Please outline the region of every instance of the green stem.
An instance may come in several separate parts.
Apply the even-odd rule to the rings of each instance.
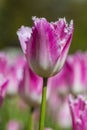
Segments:
[[[30,108],[29,121],[29,130],[33,130],[33,116],[34,108],[32,107]]]
[[[47,83],[47,79],[45,78],[44,77],[43,84],[42,97],[41,107],[40,111],[40,115],[39,126],[39,130],[44,130],[44,123],[45,115],[46,101],[46,92],[47,86],[46,88]]]

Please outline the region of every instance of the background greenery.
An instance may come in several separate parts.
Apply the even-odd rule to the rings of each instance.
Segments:
[[[46,17],[49,21],[54,21],[58,19],[60,17],[66,17],[66,18],[68,22],[72,19],[74,20],[74,35],[73,40],[70,51],[71,53],[77,50],[78,49],[86,50],[87,46],[87,0],[0,0],[0,48],[4,48],[8,46],[19,46],[19,42],[17,38],[16,32],[18,28],[22,25],[25,25],[32,26],[32,19],[31,21],[32,16],[42,17]]]

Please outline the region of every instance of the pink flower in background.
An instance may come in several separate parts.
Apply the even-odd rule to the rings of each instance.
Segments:
[[[47,113],[49,117],[50,117],[53,122],[55,122],[55,124],[56,124],[62,128],[70,128],[71,127],[70,112],[69,110],[67,97],[64,95],[65,96],[60,96],[55,88],[51,93],[48,99],[47,104]]]
[[[49,78],[48,81],[48,88],[49,86],[52,92],[55,91],[57,95],[63,96],[67,94],[69,91],[69,84],[68,86],[69,82],[69,78],[67,78],[71,76],[69,75],[68,74],[68,70],[65,65],[64,65],[63,69],[57,74],[54,76]],[[66,65],[66,62],[65,63]]]
[[[9,66],[8,64],[7,77],[9,78],[9,82],[7,90],[7,95],[12,96],[16,95],[17,93],[18,95],[18,87],[20,82],[23,77],[23,69],[25,64],[25,60],[23,56],[19,55],[21,56],[18,55],[15,59],[14,62],[10,64],[8,62]]]
[[[65,64],[68,71],[69,83],[68,81],[69,85],[74,93],[79,93],[84,92],[87,88],[87,57],[86,53],[78,52],[74,54],[67,57],[66,64]],[[66,75],[67,77],[67,74]]]
[[[3,101],[4,97],[5,98],[8,84],[9,81],[4,78],[3,75],[0,74],[0,107],[2,105]]]
[[[5,98],[8,84],[9,80],[8,82],[8,78],[6,78],[5,73],[6,75],[7,66],[7,62],[6,55],[2,52],[0,52],[0,106],[1,106],[4,98]]]
[[[15,48],[6,48],[8,49],[4,50],[4,52],[6,56],[7,61],[7,65],[5,71],[5,78],[6,76],[9,80],[9,81],[6,94],[9,96],[12,96],[10,97],[17,95],[18,93],[18,89],[19,83],[22,78],[23,74],[23,69],[25,62],[26,62],[24,57],[21,53],[19,49]]]
[[[73,99],[73,98],[71,95],[69,98],[69,104],[72,120],[72,126],[73,130],[87,130],[87,102],[84,98],[83,96],[78,96],[78,98],[77,99]]]
[[[57,118],[57,122],[61,128],[71,128],[71,117],[68,104],[68,100],[65,96],[65,100],[62,102],[61,103],[59,107],[60,107],[58,113]]]
[[[26,63],[24,67],[23,77],[20,83],[19,88],[19,93],[25,102],[31,106],[36,106],[40,104],[41,100],[42,89],[43,83],[43,79],[34,73],[29,67],[27,63]]]
[[[66,60],[65,64],[63,68],[59,73],[54,76],[49,78],[48,83],[48,87],[50,87],[52,89],[56,89],[57,93],[61,95],[67,95],[67,93],[71,92],[75,94],[79,93],[83,92],[82,93],[86,91],[87,89],[87,55],[86,51],[85,53],[79,52],[74,53],[76,54],[68,55],[68,56]]]
[[[44,128],[44,130],[54,130],[51,128]]]
[[[23,127],[21,123],[15,120],[10,120],[7,125],[6,130],[23,130]]]
[[[47,113],[50,118],[55,122],[58,123],[57,120],[57,119],[58,115],[57,117],[59,109],[61,102],[60,98],[56,92],[56,90],[54,91],[55,90],[51,91],[50,95],[47,101]]]
[[[4,76],[4,78],[7,70],[8,63],[6,54],[4,52],[0,52],[0,74],[3,74]]]
[[[65,19],[61,18],[58,21],[49,23],[45,18],[39,18],[33,17],[34,25],[32,28],[25,27],[23,26],[18,30],[17,34],[19,38],[20,42],[21,45],[24,53],[25,54],[28,61],[30,67],[33,71],[39,75],[44,77],[48,77],[56,74],[62,67],[64,63],[70,46],[72,38],[73,32],[73,24],[72,20],[69,26],[68,25]]]

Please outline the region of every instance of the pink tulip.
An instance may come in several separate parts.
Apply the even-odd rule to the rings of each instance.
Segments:
[[[6,130],[23,130],[23,128],[21,127],[23,127],[20,122],[19,122],[15,120],[10,120],[7,125]]]
[[[56,92],[52,91],[47,101],[47,112],[48,116],[52,118],[53,122],[59,123],[57,121],[59,108],[61,103],[61,101],[58,95],[57,95],[56,91],[54,91]]]
[[[84,92],[87,88],[87,57],[86,53],[78,52],[74,54],[67,57],[66,63],[66,67],[68,71],[68,73],[66,75],[68,74],[69,83],[68,81],[69,85],[74,93],[79,93]]]
[[[0,52],[0,107],[2,105],[3,99],[4,99],[6,95],[7,87],[9,80],[8,82],[8,78],[6,78],[5,73],[6,75],[7,63],[6,55],[4,53]]]
[[[87,100],[86,102],[83,96],[78,96],[78,98],[77,99],[73,99],[73,98],[71,95],[69,98],[69,104],[72,120],[72,126],[73,130],[87,130]]]
[[[19,38],[20,42],[21,45],[24,53],[28,61],[30,67],[33,71],[39,75],[44,77],[48,77],[56,74],[62,67],[65,61],[72,39],[73,31],[73,21],[71,21],[69,27],[68,24],[66,22],[65,18],[60,18],[58,21],[49,23],[45,18],[39,18],[33,17],[34,25],[32,28],[25,27],[23,26],[18,30],[17,34]]]
[[[58,113],[57,118],[57,122],[61,128],[70,128],[71,126],[71,117],[68,104],[67,98],[64,98],[66,99],[62,102],[61,103],[59,107],[60,107]]]
[[[0,75],[0,105],[1,107],[4,97],[5,99],[7,87],[8,83],[8,79],[7,81],[3,76],[4,75]]]
[[[58,95],[62,96],[67,94],[69,90],[69,81],[68,76],[69,78],[68,71],[68,70],[65,65],[64,65],[63,69],[57,74],[54,76],[49,78],[48,81],[48,86],[51,90],[53,94],[53,91],[55,91],[57,95]],[[66,65],[66,62],[65,63]]]
[[[54,130],[51,128],[44,128],[44,130]]]
[[[22,75],[23,71],[23,67],[25,63],[25,60],[23,56],[20,51],[21,50],[19,50],[16,48],[9,48],[5,50],[5,52],[7,60],[7,68],[5,70],[5,78],[6,76],[9,80],[9,81],[6,94],[8,95],[6,96],[12,96],[10,97],[17,95],[18,93],[18,89],[19,83],[22,78],[23,74]]]
[[[7,70],[8,63],[6,55],[4,52],[0,52],[0,74],[1,74],[5,75]]]
[[[55,91],[52,91],[49,98],[48,99],[47,104],[48,102],[47,106],[48,104],[47,110],[47,114],[51,117],[53,122],[56,122],[54,123],[58,125],[62,128],[70,128],[71,127],[70,112],[68,107],[67,98],[65,95],[63,98],[57,94],[59,93],[57,91],[55,88]]]
[[[15,61],[10,64],[8,60],[8,64],[7,77],[9,78],[9,82],[7,90],[7,95],[9,96],[13,96],[18,94],[18,88],[19,84],[22,79],[23,73],[23,69],[25,62],[25,60],[23,56],[19,56],[19,54],[15,59]]]
[[[36,106],[40,104],[41,100],[42,89],[43,83],[43,79],[37,75],[31,70],[27,64],[27,62],[24,67],[23,77],[20,83],[19,88],[19,93],[25,102],[31,106]]]
[[[75,94],[80,93],[82,92],[83,94],[86,90],[87,92],[87,55],[86,51],[85,53],[79,52],[74,53],[76,54],[68,55],[68,56],[66,60],[65,64],[62,70],[56,75],[50,78],[49,78],[48,82],[48,86],[52,89],[57,89],[58,94],[67,95],[67,93],[71,92]]]

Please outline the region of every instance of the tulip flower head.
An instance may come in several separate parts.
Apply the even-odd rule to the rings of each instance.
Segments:
[[[30,67],[34,72],[43,77],[49,77],[54,75],[59,72],[62,67],[64,63],[70,46],[73,34],[73,21],[71,21],[69,27],[68,24],[66,22],[65,18],[60,18],[58,21],[49,23],[45,18],[39,18],[33,17],[34,24],[32,28],[22,26],[18,31],[17,34],[23,51],[26,57]]]
[[[73,130],[87,130],[87,101],[85,101],[84,97],[80,95],[79,97],[78,95],[78,98],[74,100],[73,97],[70,96],[69,99],[69,104],[72,120],[72,124]]]
[[[78,93],[85,92],[85,91],[87,88],[87,57],[86,53],[78,52],[77,52],[73,55],[69,55],[67,58],[66,63],[65,63],[68,75],[66,73],[66,77],[67,75],[69,80],[68,81],[68,87],[69,85],[74,93]]]
[[[43,79],[34,73],[29,67],[27,63],[26,63],[24,67],[23,77],[19,85],[19,93],[23,100],[29,105],[34,107],[39,105],[41,103],[42,89],[43,83]]]

